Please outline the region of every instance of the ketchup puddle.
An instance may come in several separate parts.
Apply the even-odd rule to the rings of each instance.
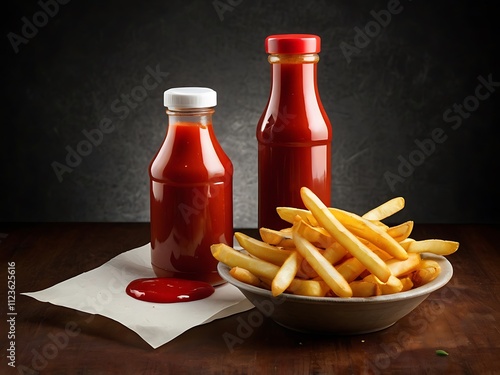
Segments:
[[[143,301],[161,303],[165,303],[188,302],[202,299],[208,297],[213,294],[215,290],[213,286],[205,282],[182,279],[174,278],[163,278],[142,278],[130,282],[126,288],[126,293],[133,298]]]

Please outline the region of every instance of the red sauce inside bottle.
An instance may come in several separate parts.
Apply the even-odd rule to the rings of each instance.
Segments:
[[[257,127],[259,188],[259,226],[279,230],[291,225],[280,219],[276,211],[277,206],[287,206],[305,208],[300,197],[300,188],[306,186],[316,193],[325,204],[330,205],[331,167],[331,144],[332,136],[331,125],[319,98],[316,82],[316,63],[299,63],[301,56],[297,55],[295,62],[293,57],[286,56],[287,61],[272,64],[272,82],[270,98]]]
[[[173,278],[143,278],[132,281],[127,287],[126,291],[128,295],[139,300],[151,302],[162,303],[189,302],[206,298],[213,294],[215,290],[213,286],[205,282],[181,279]]]
[[[211,255],[210,246],[216,243],[224,243],[232,245],[233,235],[232,208],[232,179],[233,165],[217,141],[211,123],[174,122],[170,124],[163,144],[150,167],[151,184],[150,188],[151,230],[151,261],[155,274],[160,277],[170,277],[204,281],[216,286],[223,282],[216,270],[217,260]]]

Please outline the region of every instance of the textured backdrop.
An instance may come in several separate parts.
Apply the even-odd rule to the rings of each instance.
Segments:
[[[257,226],[257,160],[255,128],[269,94],[270,72],[264,48],[265,36],[276,33],[316,33],[323,39],[318,70],[320,95],[333,126],[333,205],[360,213],[394,196],[406,197],[407,208],[393,220],[413,219],[417,222],[498,222],[498,139],[500,84],[496,11],[485,2],[459,1],[261,1],[239,0],[173,1],[108,1],[97,3],[78,0],[13,1],[3,8],[2,77],[2,131],[0,137],[1,175],[0,221],[149,221],[148,164],[161,143],[167,127],[162,100],[163,91],[174,86],[207,86],[217,90],[219,99],[214,122],[218,139],[234,163],[234,223],[237,228]]]

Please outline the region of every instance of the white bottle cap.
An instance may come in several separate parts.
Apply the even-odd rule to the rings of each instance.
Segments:
[[[200,108],[215,107],[217,103],[217,92],[209,88],[201,87],[180,87],[178,88],[173,88],[169,89],[164,92],[164,106],[172,109],[179,108],[177,109],[190,108]]]

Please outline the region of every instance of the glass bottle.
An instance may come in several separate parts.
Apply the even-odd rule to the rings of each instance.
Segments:
[[[277,230],[291,226],[279,218],[275,207],[284,206],[304,208],[300,195],[300,188],[305,186],[311,189],[326,205],[330,205],[331,171],[331,149],[332,133],[331,124],[322,104],[317,85],[317,64],[319,60],[320,44],[320,36],[305,34],[283,34],[268,36],[265,41],[265,47],[271,67],[271,88],[268,102],[258,123],[256,135],[258,142],[258,226]]]
[[[225,243],[232,246],[233,240],[232,163],[216,139],[212,124],[212,117],[217,100],[215,91],[208,88],[193,87],[171,88],[164,93],[164,103],[167,108],[168,127],[164,141],[150,165],[151,264],[157,277],[173,277],[204,281],[216,286],[223,282],[216,269],[217,261],[211,254],[210,245],[217,243]]]

